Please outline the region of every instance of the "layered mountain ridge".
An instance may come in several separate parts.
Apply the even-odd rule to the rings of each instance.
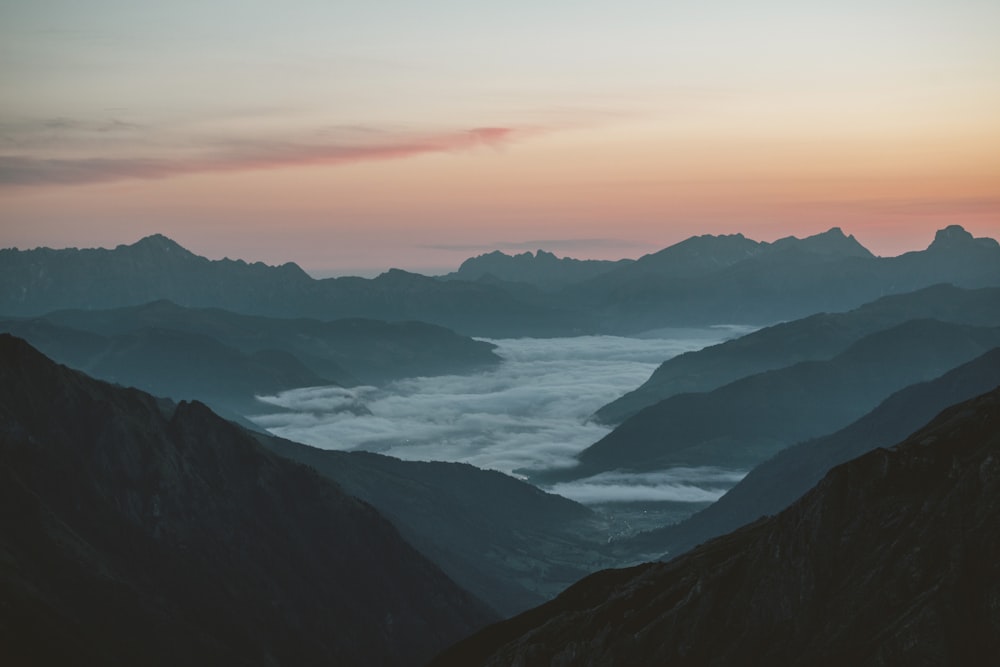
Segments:
[[[464,334],[495,337],[576,335],[587,333],[627,334],[667,327],[730,323],[767,324],[824,311],[847,310],[878,297],[947,282],[970,288],[1000,285],[1000,246],[992,239],[976,239],[958,225],[941,230],[927,249],[889,258],[876,257],[838,228],[803,239],[791,237],[766,244],[739,235],[694,237],[631,262],[589,264],[583,260],[558,259],[548,253],[504,259],[492,255],[478,262],[502,265],[505,279],[486,280],[484,272],[469,271],[477,279],[439,279],[393,269],[373,279],[347,278],[312,279],[294,264],[275,266],[226,259],[209,261],[158,235],[111,250],[0,249],[0,313],[10,316],[38,315],[61,309],[108,309],[167,299],[187,307],[221,307],[245,314],[323,319],[364,318],[387,320],[419,320],[448,327]]]
[[[831,470],[816,487],[781,513],[714,540],[670,562],[601,572],[582,580],[550,603],[484,630],[444,652],[432,665],[558,664],[563,665],[786,665],[993,664],[1000,649],[1000,492],[1000,388],[947,410],[891,450],[880,448]]]

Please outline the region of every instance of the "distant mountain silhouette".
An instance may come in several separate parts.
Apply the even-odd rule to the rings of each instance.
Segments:
[[[784,238],[772,244],[755,242],[740,235],[695,237],[586,282],[566,288],[560,294],[563,303],[595,314],[598,327],[607,332],[629,333],[672,326],[728,323],[765,324],[804,317],[813,313],[845,311],[882,296],[906,292],[944,282],[970,288],[1000,285],[1000,245],[992,239],[974,239],[960,227],[954,226],[941,231],[928,249],[891,258],[874,257],[852,238],[837,229],[805,239]]]
[[[1000,386],[1000,347],[995,349],[933,380],[909,386],[892,395],[871,412],[852,424],[832,434],[789,447],[751,470],[749,474],[716,502],[680,523],[638,535],[628,541],[627,550],[644,553],[656,552],[673,557],[709,539],[736,529],[765,515],[777,514],[810,489],[833,467],[881,446],[887,446],[899,441],[921,426],[925,415],[936,414],[950,405],[964,401]]]
[[[927,250],[889,258],[875,257],[838,228],[804,239],[789,238],[766,244],[737,236],[698,236],[604,272],[606,265],[576,264],[577,260],[558,260],[560,281],[601,268],[600,273],[561,288],[530,285],[553,259],[546,253],[524,261],[531,271],[504,270],[515,281],[482,274],[478,280],[440,279],[393,269],[373,279],[341,278],[314,280],[293,263],[275,267],[229,259],[213,261],[195,255],[159,234],[112,250],[0,249],[0,313],[9,316],[38,315],[55,310],[116,308],[166,299],[187,307],[217,307],[246,314],[322,319],[360,318],[427,321],[470,335],[497,337],[578,335],[588,333],[628,334],[667,327],[735,323],[764,325],[817,313],[847,310],[879,297],[946,282],[969,288],[1000,285],[1000,246],[992,239],[975,239],[959,226],[942,229]]]
[[[75,328],[110,335],[129,333],[148,327],[208,336],[247,353],[263,350],[279,350],[294,355],[313,372],[330,378],[341,384],[377,384],[406,377],[461,373],[493,366],[499,363],[492,344],[462,336],[442,327],[418,322],[388,322],[360,319],[346,319],[323,321],[302,318],[292,319],[242,315],[221,309],[185,308],[168,301],[163,300],[139,306],[108,310],[57,311],[43,316],[48,321]]]
[[[135,390],[115,387],[53,363],[23,341],[3,333],[0,338],[0,503],[2,510],[0,586],[0,651],[9,664],[263,665],[284,664],[419,664],[433,653],[495,617],[402,539],[396,530],[370,506],[348,495],[312,470],[266,451],[244,430],[219,418],[201,403],[169,403]]]
[[[842,665],[993,665],[1000,654],[1000,494],[1000,389],[947,410],[893,449],[878,449],[833,469],[810,492],[780,514],[710,542],[670,562],[601,572],[582,580],[550,603],[485,629],[441,654],[431,665],[561,665],[565,667],[599,665],[787,665],[791,666]]]
[[[314,280],[293,263],[275,266],[226,259],[213,261],[193,254],[162,235],[153,235],[130,245],[121,245],[113,249],[70,249],[0,250],[0,313],[10,316],[37,315],[61,309],[109,309],[167,299],[185,307],[204,308],[218,307],[240,313],[278,317],[306,317],[324,320],[348,318],[427,321],[461,331],[496,336],[515,335],[529,323],[533,331],[550,335],[574,333],[581,325],[576,316],[552,305],[542,307],[513,299],[505,290],[486,284],[462,281],[444,281],[393,269],[373,279],[347,277]]]
[[[930,318],[951,322],[989,326],[1000,326],[1000,288],[967,290],[949,285],[936,285],[913,292],[885,297],[843,313],[824,313],[768,327],[747,335],[695,351],[679,355],[663,363],[643,385],[599,409],[595,414],[597,421],[615,425],[645,407],[676,394],[709,391],[751,374],[788,366],[801,361],[830,359],[864,336],[912,319]]]
[[[890,394],[914,382],[931,379],[1000,345],[1000,327],[975,327],[930,320],[914,320],[862,338],[828,361],[808,361],[744,378],[709,392],[676,395],[643,409],[578,455],[579,465],[558,474],[563,478],[577,478],[615,469],[655,470],[677,465],[707,465],[749,469],[799,441],[837,431],[870,411]]]
[[[551,290],[587,280],[633,262],[626,259],[616,261],[596,260],[582,260],[566,257],[558,258],[552,253],[539,249],[536,253],[526,252],[515,255],[508,255],[500,251],[495,251],[465,260],[457,271],[441,277],[448,279],[455,279],[473,281],[489,279],[514,283],[526,283],[544,290]]]
[[[441,567],[451,578],[507,617],[546,601],[585,575],[614,563],[606,545],[609,530],[605,522],[586,507],[496,471],[488,471],[458,463],[405,461],[373,453],[323,450],[262,434],[256,437],[273,452],[311,466],[340,485],[347,492],[373,505],[394,523],[406,539]]]

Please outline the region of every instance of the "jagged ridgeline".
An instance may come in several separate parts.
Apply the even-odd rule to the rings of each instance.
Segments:
[[[211,262],[158,235],[109,250],[0,250],[0,314],[37,315],[60,309],[123,307],[166,298],[185,307],[218,307],[246,314],[328,320],[348,317],[423,321],[449,327],[463,334],[495,337],[569,335],[583,333],[631,333],[664,327],[726,323],[767,324],[820,312],[847,310],[887,294],[902,293],[944,282],[966,287],[1000,286],[1000,247],[994,239],[974,238],[958,225],[941,230],[926,250],[893,257],[876,257],[839,229],[803,239],[788,237],[768,244],[740,236],[697,236],[632,262],[590,264],[556,259],[546,252],[506,259],[489,255],[442,279],[392,269],[374,279],[340,278],[314,280],[294,264],[275,266],[225,259]]]

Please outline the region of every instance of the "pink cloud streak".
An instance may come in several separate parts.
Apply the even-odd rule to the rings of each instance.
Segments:
[[[467,130],[409,138],[403,137],[385,143],[328,145],[261,143],[244,145],[226,153],[188,158],[87,158],[65,159],[40,158],[20,155],[0,155],[0,187],[91,184],[130,179],[156,179],[195,173],[259,170],[301,166],[338,165],[370,161],[402,159],[427,154],[468,151],[481,147],[499,148],[527,132],[505,127],[480,127]]]

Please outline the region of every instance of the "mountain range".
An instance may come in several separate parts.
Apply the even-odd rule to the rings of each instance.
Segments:
[[[754,374],[708,392],[677,394],[639,411],[599,441],[578,454],[578,466],[550,474],[549,478],[574,479],[617,469],[648,471],[677,466],[715,466],[747,469],[764,461],[779,451],[802,440],[830,433],[860,418],[894,392],[910,384],[931,379],[1000,345],[1000,327],[977,327],[926,319],[914,320],[865,336],[828,361],[805,361],[779,369]]]
[[[846,312],[821,313],[774,325],[722,343],[679,355],[663,362],[641,386],[599,409],[594,416],[597,421],[607,424],[618,424],[642,409],[677,394],[710,391],[747,376],[792,365],[799,362],[829,360],[866,335],[915,319],[930,318],[942,321],[981,326],[1000,326],[1000,288],[964,289],[952,285],[940,284],[907,293],[884,297]]]
[[[833,469],[812,490],[781,513],[711,541],[671,561],[600,572],[584,579],[545,605],[485,629],[439,655],[431,665],[738,665],[992,665],[1000,653],[1000,422],[1000,388],[947,410],[901,443],[889,449],[879,448]]]
[[[1000,386],[1000,347],[995,349],[932,380],[911,385],[893,394],[871,412],[837,432],[797,444],[781,451],[772,458],[755,467],[738,483],[714,503],[683,521],[635,536],[624,542],[626,552],[645,554],[647,558],[671,558],[707,540],[734,530],[763,516],[776,514],[791,504],[816,484],[832,468],[878,447],[891,446],[919,428],[929,414],[936,414],[951,405],[965,401]]]
[[[511,255],[495,251],[465,260],[456,271],[441,277],[447,280],[459,280],[493,282],[524,283],[546,291],[552,291],[602,275],[628,264],[634,260],[624,259],[615,261],[603,260],[581,260],[567,257],[559,258],[550,252],[540,249],[533,253],[527,252]]]
[[[267,451],[245,430],[221,419],[197,401],[174,403],[95,380],[52,362],[20,339],[0,333],[0,504],[4,529],[0,530],[0,650],[9,664],[363,664],[414,665],[497,616],[401,538],[397,530],[371,506],[352,497],[313,470]]]
[[[254,397],[305,386],[379,384],[405,377],[471,372],[492,367],[500,362],[491,343],[471,339],[438,326],[415,322],[390,323],[355,319],[329,321],[272,318],[242,315],[219,309],[185,308],[163,300],[138,306],[104,310],[57,311],[41,317],[0,320],[0,330],[21,336],[57,361],[103,379],[175,399],[199,399],[231,418],[238,418],[260,407]]]
[[[373,279],[347,278],[313,279],[293,263],[275,266],[226,259],[212,261],[191,252],[158,234],[114,249],[0,249],[0,314],[25,317],[65,309],[109,309],[167,299],[185,307],[225,309],[244,314],[322,319],[367,318],[393,321],[417,320],[444,326],[463,334],[492,337],[573,335],[587,333],[630,334],[664,327],[734,323],[767,325],[820,312],[846,310],[888,294],[901,293],[944,282],[968,288],[1000,285],[1000,244],[990,238],[976,238],[957,225],[940,230],[928,249],[887,258],[876,257],[838,229],[803,239],[791,237],[767,244],[736,236],[697,236],[631,262],[593,265],[555,260],[547,253],[507,260],[494,256],[477,264],[517,265],[520,269],[500,272],[520,280],[486,279],[470,269],[464,274],[480,276],[475,280],[461,279],[463,270],[445,280],[393,269]],[[523,281],[544,274],[547,290]]]

